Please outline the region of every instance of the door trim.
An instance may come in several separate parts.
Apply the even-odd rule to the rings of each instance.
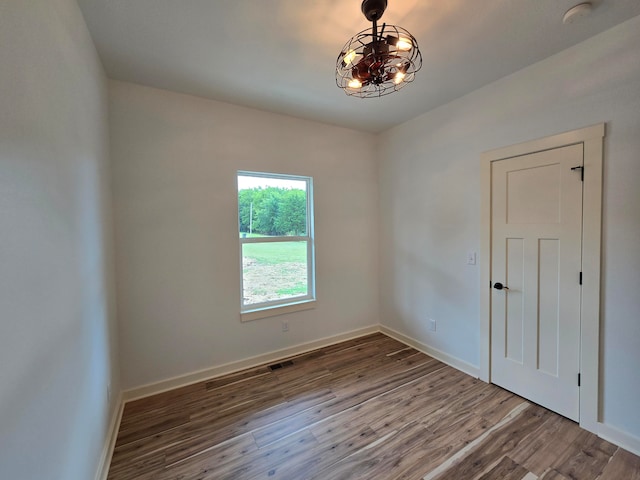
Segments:
[[[583,144],[584,156],[582,259],[583,280],[581,302],[580,362],[581,377],[579,421],[581,428],[597,433],[600,418],[599,405],[599,371],[601,238],[602,212],[603,139],[605,135],[605,123],[592,126],[485,152],[481,156],[481,249],[480,362],[480,379],[491,383],[491,292],[490,288],[491,274],[491,163],[495,161],[576,144]]]

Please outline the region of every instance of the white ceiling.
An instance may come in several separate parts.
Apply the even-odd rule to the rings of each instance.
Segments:
[[[401,123],[590,37],[640,13],[640,0],[597,0],[592,15],[572,24],[562,25],[563,14],[580,0],[390,0],[382,21],[404,27],[417,38],[423,57],[423,67],[412,84],[386,97],[363,99],[346,96],[335,84],[335,61],[340,50],[349,38],[370,25],[360,11],[361,0],[78,0],[109,77],[122,80],[366,131],[378,132]]]

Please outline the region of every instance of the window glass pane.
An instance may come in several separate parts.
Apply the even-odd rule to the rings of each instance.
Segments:
[[[239,231],[241,237],[268,236],[307,236],[307,182],[303,180],[272,178],[244,175],[238,175],[238,187]]]
[[[243,306],[252,305],[275,300],[304,296],[308,294],[307,267],[307,241],[288,242],[248,243],[242,244],[243,275]]]

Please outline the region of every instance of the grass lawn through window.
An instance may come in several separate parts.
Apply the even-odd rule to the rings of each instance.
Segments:
[[[302,296],[307,294],[307,246],[305,241],[287,242],[253,243],[242,245],[243,267],[244,304],[248,305],[290,297]],[[252,237],[259,235],[246,235]]]

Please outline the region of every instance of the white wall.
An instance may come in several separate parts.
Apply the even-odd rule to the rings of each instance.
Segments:
[[[640,16],[613,29],[384,133],[381,137],[380,175],[381,289],[381,323],[470,364],[479,366],[479,293],[479,267],[466,266],[466,251],[480,251],[480,152],[606,121],[604,184],[602,348],[602,401],[604,422],[639,440],[640,350],[640,214]],[[427,331],[427,318],[437,319],[437,333]]]
[[[378,323],[377,198],[377,174],[372,135],[185,95],[119,82],[110,82],[110,121],[114,178],[118,303],[123,386],[127,389],[316,340]],[[318,308],[244,323],[239,322],[240,291],[236,175],[237,169],[313,176],[314,184]],[[290,332],[281,332],[281,321],[290,322]]]
[[[115,308],[112,268],[109,182],[106,79],[79,9],[74,0],[7,0],[0,3],[0,421],[0,479],[33,479],[88,480],[95,476],[115,401],[108,406],[106,388],[111,383],[114,393],[119,391],[115,336]]]

